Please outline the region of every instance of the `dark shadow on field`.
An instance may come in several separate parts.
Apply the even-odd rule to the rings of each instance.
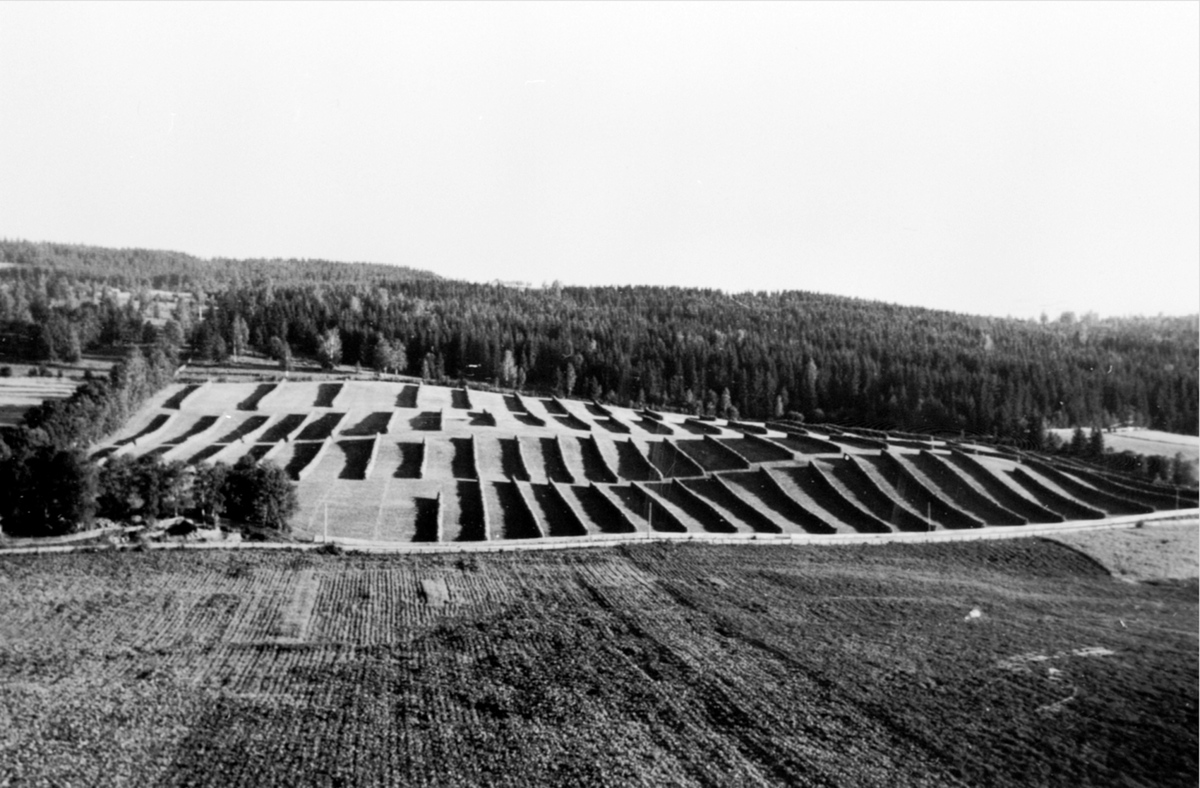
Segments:
[[[527,412],[519,412],[514,414],[516,419],[522,423],[529,426],[542,427],[546,426],[546,421]]]
[[[827,454],[834,453],[839,454],[843,452],[842,448],[831,442],[798,433],[790,433],[784,438],[770,438],[776,442],[792,451],[803,454]]]
[[[609,417],[596,418],[596,423],[603,428],[611,433],[628,435],[631,431],[629,427],[613,418]]]
[[[350,440],[338,441],[337,445],[344,455],[344,464],[338,478],[352,480],[362,480],[366,478],[366,472],[375,443],[374,439],[361,439],[359,440]]]
[[[574,415],[569,413],[564,416],[554,416],[555,420],[567,428],[584,431],[591,431],[591,426],[586,422]]]
[[[935,485],[945,498],[953,502],[963,511],[990,525],[1028,525],[1028,519],[1005,509],[970,486],[955,472],[950,464],[937,455],[923,450],[919,455],[908,455],[905,459],[919,469],[930,482]]]
[[[256,462],[260,461],[273,447],[273,445],[257,443],[246,453]]]
[[[326,413],[314,421],[307,424],[295,439],[304,441],[309,440],[323,440],[329,437],[334,429],[344,416],[344,413]]]
[[[580,447],[585,477],[589,481],[601,483],[614,484],[618,482],[618,478],[609,469],[594,439],[579,437],[576,438]]]
[[[544,467],[547,478],[551,481],[562,483],[574,483],[574,478],[566,465],[557,441],[552,438],[539,438],[544,461]]]
[[[633,513],[646,520],[654,531],[677,533],[687,532],[686,526],[671,512],[650,496],[644,490],[628,485],[617,485],[608,488],[610,493],[615,497]]]
[[[651,481],[657,481],[659,478],[648,461],[644,457],[632,441],[614,442],[618,455],[618,467],[616,471],[617,475],[625,480],[642,482]]]
[[[920,449],[929,450],[933,444],[930,442],[923,442],[912,440],[889,438],[888,444],[893,447],[900,447],[914,449]]]
[[[319,452],[322,446],[322,442],[313,442],[295,443],[293,451],[293,456],[285,468],[286,472],[293,481],[299,480],[299,475],[313,460]]]
[[[451,463],[452,476],[457,479],[477,480],[479,478],[473,454],[473,441],[469,438],[451,438],[450,442],[455,450]]]
[[[718,438],[716,442],[752,463],[759,462],[770,462],[790,460],[794,457],[791,452],[775,444],[747,438]]]
[[[890,527],[885,523],[844,496],[835,488],[831,487],[813,464],[800,466],[786,467],[780,470],[800,491],[838,520],[848,525],[856,531],[863,533],[887,533],[891,531]]]
[[[866,438],[849,435],[844,433],[836,436],[831,436],[830,440],[840,444],[859,448],[872,449],[884,449],[887,445],[885,442],[870,438]]]
[[[914,511],[924,515],[935,523],[946,529],[981,527],[983,522],[964,512],[957,503],[952,504],[937,495],[910,470],[905,474],[905,465],[892,454],[882,452],[874,456],[860,456],[859,461],[863,466],[872,468],[876,474],[890,485],[897,498],[907,504]]]
[[[400,451],[401,461],[394,474],[394,478],[406,478],[415,479],[420,478],[422,463],[423,465],[425,446],[419,443],[402,443],[397,444]]]
[[[226,447],[224,444],[209,445],[188,459],[188,464],[197,464],[211,457]]]
[[[410,428],[415,431],[437,431],[441,429],[442,425],[442,417],[440,411],[424,411],[409,420]]]
[[[584,536],[588,533],[585,527],[576,514],[559,496],[557,491],[550,484],[536,484],[531,486],[534,501],[542,509],[547,536]]]
[[[733,453],[727,450],[721,443],[700,439],[687,439],[676,442],[676,447],[707,472],[719,471],[742,470],[748,468],[748,463]]]
[[[647,433],[657,435],[673,435],[674,431],[671,427],[658,420],[643,417],[634,424]]]
[[[724,510],[748,525],[757,533],[780,533],[782,529],[761,511],[737,496],[714,479],[695,479],[685,482],[686,486],[694,492],[718,505]]]
[[[506,477],[516,479],[520,481],[529,481],[530,477],[520,450],[518,439],[499,439],[501,454],[501,471]]]
[[[631,527],[612,501],[592,487],[572,486],[571,490],[575,495],[586,517],[603,533],[609,534],[622,533],[632,533],[637,530]]]
[[[351,436],[362,436],[382,434],[387,432],[391,417],[391,411],[385,412],[374,412],[365,417],[357,424],[343,431],[342,435]]]
[[[184,387],[163,403],[163,408],[176,410],[180,409],[183,402],[186,398],[200,387],[198,384],[192,384]]]
[[[533,518],[522,501],[514,482],[491,482],[500,511],[490,513],[494,528],[498,517],[500,526],[496,535],[504,539],[519,539],[538,538],[540,534]]]
[[[687,432],[696,435],[718,435],[722,432],[718,427],[707,425],[691,420],[687,420],[677,425]]]
[[[596,403],[587,403],[585,406],[586,410],[593,416],[599,418],[606,418],[611,416],[611,412],[606,408]]]
[[[313,406],[316,407],[332,407],[334,401],[342,388],[342,383],[322,383],[318,385],[318,391]]]
[[[665,500],[678,507],[695,520],[708,532],[728,534],[737,532],[736,526],[715,509],[682,490],[678,482],[663,482],[646,485],[647,489],[660,496]]]
[[[93,461],[97,461],[107,457],[117,450],[118,446],[109,446],[98,450],[90,455],[89,459]]]
[[[746,434],[753,434],[761,436],[766,435],[768,431],[764,425],[728,420],[727,427],[733,430]]]
[[[703,468],[675,445],[666,441],[657,441],[649,444],[647,453],[650,461],[658,470],[664,478],[702,476],[706,473]],[[694,440],[689,443],[698,444]]]
[[[482,488],[478,482],[459,481],[456,485],[456,492],[459,502],[460,518],[459,522],[460,530],[456,541],[482,541],[486,538],[482,492]]]
[[[218,439],[215,443],[230,443],[241,440],[244,436],[256,430],[268,421],[268,416],[257,415],[248,418],[235,428]]]
[[[250,395],[236,406],[238,410],[252,411],[257,410],[258,405],[263,398],[275,389],[277,384],[259,384]]]
[[[397,397],[396,408],[410,408],[414,409],[418,407],[417,403],[419,387],[416,385],[404,385]]]
[[[721,477],[728,483],[740,487],[757,502],[776,513],[780,517],[793,523],[809,533],[824,534],[834,533],[836,529],[786,493],[781,491],[767,482],[770,477],[766,470],[760,470],[756,472],[750,471],[726,474]],[[753,501],[746,504],[753,507]]]
[[[470,410],[471,404],[468,392],[463,389],[451,389],[451,402],[452,408],[462,410]]]
[[[881,521],[900,531],[922,532],[928,530],[928,526],[923,519],[870,483],[862,471],[849,460],[829,460],[822,470],[841,483],[855,498],[855,502]]]
[[[496,426],[496,420],[494,415],[485,410],[478,412],[469,412],[470,419],[469,426],[481,426],[492,427]]]
[[[191,428],[183,434],[164,443],[168,445],[178,445],[183,443],[192,437],[208,429],[218,420],[218,416],[209,415],[198,418]]]
[[[550,415],[555,416],[570,416],[569,411],[557,401],[552,399],[542,399],[541,402],[543,406]]]
[[[1063,517],[1065,521],[1103,519],[1106,515],[1103,511],[1079,501],[1070,496],[1058,492],[1048,487],[1040,480],[1024,471],[1021,467],[1003,471],[1013,482],[1024,490],[1043,507]]]
[[[147,457],[160,457],[172,449],[172,447],[165,445],[157,447],[143,455]]]
[[[511,413],[518,414],[528,413],[526,409],[518,398],[514,395],[503,395],[504,404]]]
[[[414,542],[438,542],[437,524],[439,501],[434,498],[415,497],[414,502],[416,511],[414,523],[415,527]]]
[[[984,466],[972,457],[953,451],[947,458],[948,462],[977,483],[995,500],[1002,506],[1011,511],[1026,518],[1032,523],[1042,523],[1063,522],[1065,518],[1058,513],[1042,506],[1011,488]]]
[[[259,441],[265,443],[277,443],[284,440],[294,431],[295,431],[306,418],[305,414],[288,414],[281,419],[269,428],[260,436]]]
[[[150,434],[162,427],[169,417],[163,413],[155,416],[149,424],[145,428],[135,435],[131,437],[118,442],[116,446],[123,446],[134,443],[141,438]]]

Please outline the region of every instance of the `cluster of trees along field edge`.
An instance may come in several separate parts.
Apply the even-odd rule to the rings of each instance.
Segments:
[[[0,354],[11,360],[68,360],[99,347],[181,348],[215,360],[253,348],[289,364],[296,355],[420,376],[431,381],[461,380],[631,405],[754,419],[788,418],[918,432],[978,435],[1036,450],[1045,448],[1047,427],[1134,425],[1186,434],[1200,434],[1200,316],[1116,318],[1063,316],[1035,321],[977,316],[797,291],[727,294],[712,290],[658,287],[567,287],[519,288],[446,280],[427,272],[397,266],[304,260],[205,260],[181,253],[0,240]],[[156,290],[179,294],[166,321],[156,314]]]

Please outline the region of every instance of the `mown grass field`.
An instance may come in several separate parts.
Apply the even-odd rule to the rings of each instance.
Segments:
[[[1106,529],[1084,533],[1066,533],[1055,536],[1054,540],[1079,550],[1100,562],[1117,578],[1130,581],[1139,581],[1164,579],[1179,580],[1197,578],[1197,570],[1200,565],[1200,541],[1197,537],[1199,523],[1193,519],[1189,521],[1165,521],[1161,523],[1147,523],[1139,527]]]
[[[291,552],[122,552],[0,557],[0,785],[709,785],[995,785],[1194,786],[1197,782],[1197,581],[1122,583],[1084,553],[1047,540],[1015,539],[996,542],[848,547],[649,545],[559,552],[374,557]]]
[[[542,521],[544,537],[583,538],[620,532],[836,534],[968,530],[988,525],[1005,527],[1197,508],[1196,489],[1128,488],[1072,468],[1067,472],[1026,464],[992,450],[972,448],[969,457],[953,442],[865,441],[833,430],[794,432],[723,420],[705,422],[700,433],[684,414],[655,414],[576,401],[450,388],[395,380],[329,380],[174,383],[146,403],[107,445],[93,447],[93,456],[156,454],[167,460],[232,463],[247,455],[279,463],[298,484],[299,510],[290,522],[295,537],[394,543],[503,540],[539,536],[527,519]],[[513,505],[512,481],[534,483],[528,507]],[[432,541],[414,517],[433,506],[432,521],[445,523]],[[460,506],[465,481],[482,482],[482,502]],[[565,524],[557,520],[571,505],[563,497],[582,506]],[[752,485],[735,482],[749,471],[756,477]],[[596,502],[613,497],[616,510]],[[560,496],[545,485],[561,485]]]
[[[1171,458],[1179,451],[1194,465],[1200,462],[1200,441],[1195,436],[1191,436],[1146,429],[1127,429],[1103,434],[1105,447],[1116,452],[1129,450],[1142,455],[1160,455]],[[1070,429],[1051,430],[1064,442],[1070,442],[1074,430]]]

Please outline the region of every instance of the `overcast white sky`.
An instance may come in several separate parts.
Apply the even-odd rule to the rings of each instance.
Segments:
[[[305,257],[406,264],[454,278],[588,284],[678,284],[741,290],[801,289],[994,315],[1096,311],[1105,314],[1200,312],[1200,4],[1195,2],[499,3],[5,3],[0,4],[0,237],[181,250],[202,256]]]

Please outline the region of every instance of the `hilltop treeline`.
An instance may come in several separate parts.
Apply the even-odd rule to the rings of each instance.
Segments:
[[[725,294],[710,290],[640,287],[521,290],[448,281],[417,281],[374,287],[258,287],[231,289],[217,295],[210,329],[230,342],[240,321],[253,344],[266,349],[277,336],[302,355],[317,355],[331,329],[338,330],[342,363],[371,365],[379,339],[404,347],[408,373],[431,378],[466,378],[612,401],[764,419],[796,413],[815,420],[925,431],[950,431],[1036,439],[1045,426],[1131,422],[1180,433],[1197,433],[1198,318],[1065,319],[1047,323],[980,317],[800,292]]]
[[[98,282],[132,288],[173,288],[193,295],[174,310],[178,329],[200,354],[218,356],[252,347],[275,356],[303,355],[370,368],[386,357],[397,370],[435,380],[463,379],[636,405],[763,419],[786,416],[914,431],[964,432],[1042,445],[1046,426],[1133,424],[1195,435],[1200,429],[1198,371],[1200,325],[1197,316],[1099,319],[1092,317],[1034,321],[982,317],[802,292],[726,294],[710,290],[653,287],[553,288],[524,290],[443,280],[411,269],[314,261],[207,261],[175,253],[0,241],[0,258],[18,267],[0,270],[0,319],[26,328],[29,344],[46,353],[72,348],[72,326],[84,346],[118,337],[129,341],[150,301],[145,295],[125,303],[77,295]]]
[[[349,264],[309,259],[265,259],[239,260],[223,258],[205,259],[179,252],[139,249],[115,249],[92,246],[0,239],[0,262],[12,263],[22,269],[57,274],[71,280],[84,280],[126,289],[149,288],[164,290],[209,291],[231,286],[268,282],[276,284],[304,283],[318,281],[328,283],[366,283],[380,280],[417,279],[436,280],[437,276],[429,272],[405,267],[372,263]]]

